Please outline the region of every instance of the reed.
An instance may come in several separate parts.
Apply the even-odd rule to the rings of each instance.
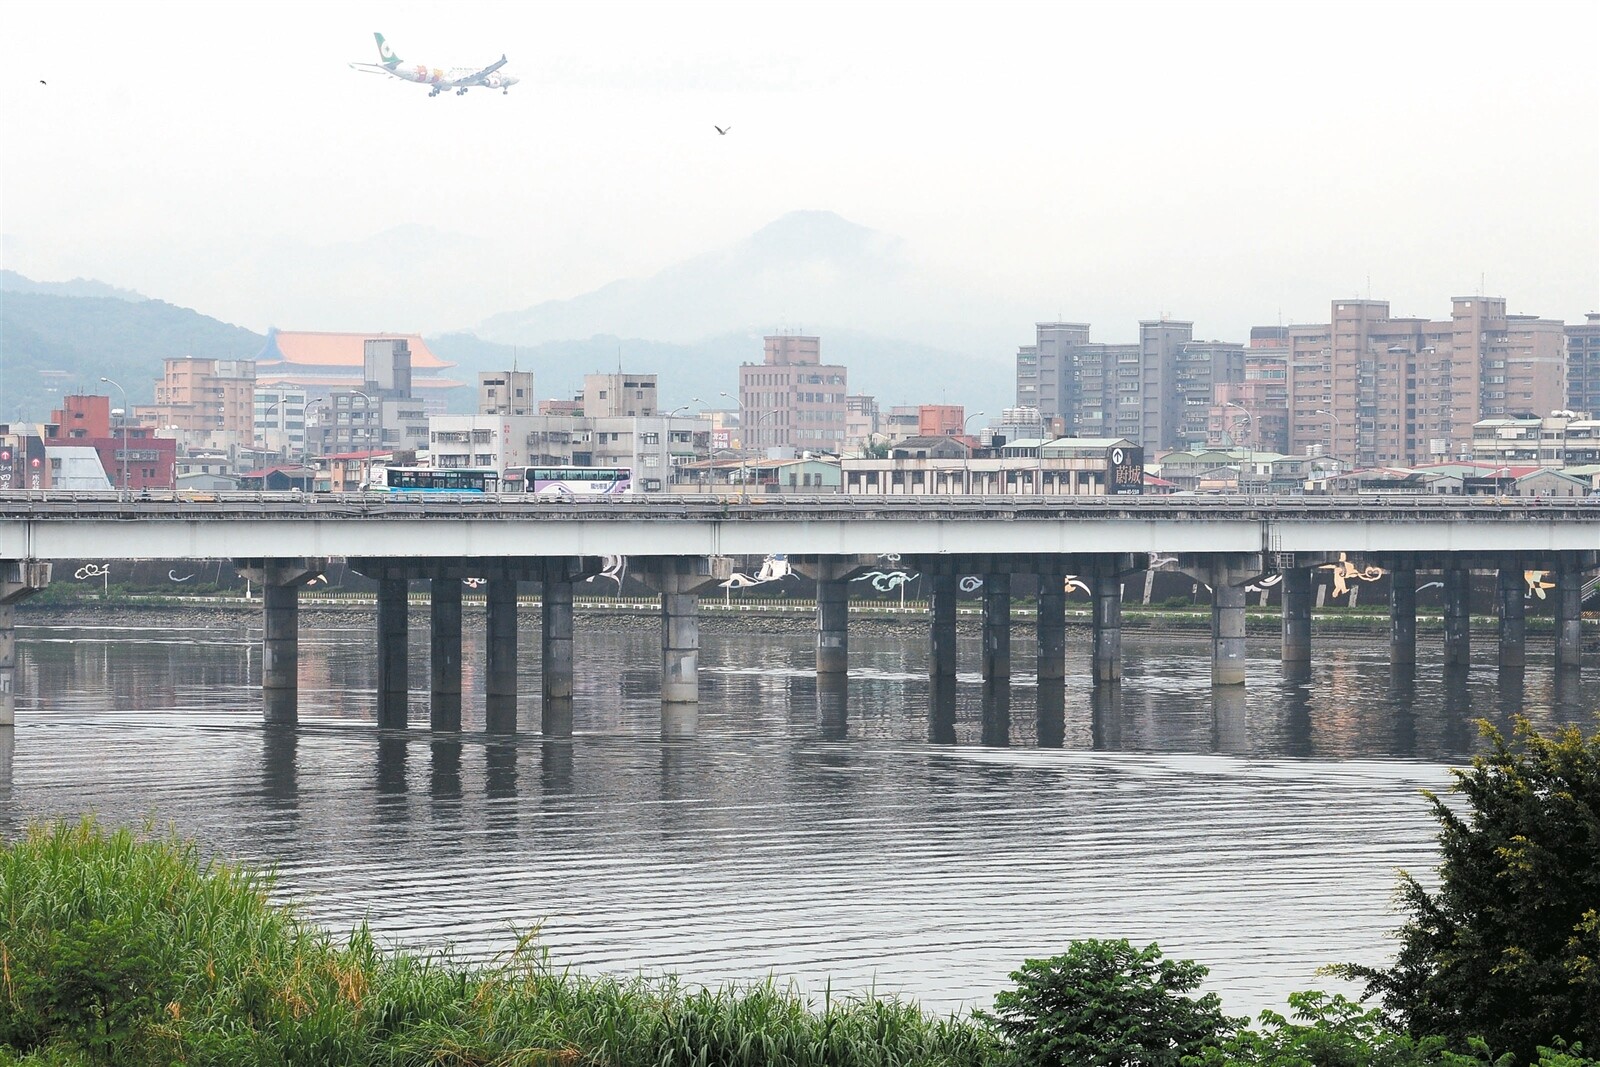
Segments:
[[[488,967],[460,964],[445,953],[382,952],[365,926],[338,940],[268,900],[271,875],[201,857],[192,842],[151,830],[106,829],[87,820],[30,827],[22,839],[0,849],[0,1065],[260,1064],[662,1067],[979,1065],[993,1061],[996,1050],[986,1029],[962,1017],[932,1018],[910,1003],[870,996],[809,1001],[794,990],[769,982],[713,990],[685,986],[675,981],[586,976],[553,966],[533,933]]]

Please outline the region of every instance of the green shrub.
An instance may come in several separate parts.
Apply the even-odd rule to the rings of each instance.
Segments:
[[[1528,1062],[1562,1039],[1595,1047],[1600,1041],[1600,732],[1587,741],[1576,727],[1561,728],[1551,739],[1539,736],[1525,718],[1517,719],[1513,746],[1487,723],[1479,724],[1492,749],[1456,772],[1452,790],[1466,802],[1461,813],[1430,792],[1442,856],[1438,892],[1429,892],[1413,876],[1402,875],[1401,898],[1410,915],[1399,934],[1401,945],[1395,964],[1386,970],[1348,964],[1335,972],[1367,982],[1367,996],[1379,996],[1391,1019],[1414,1036],[1441,1034],[1458,1046],[1476,1035]]]
[[[1465,1052],[1453,1051],[1447,1038],[1436,1036],[1417,1038],[1389,1026],[1378,1009],[1367,1009],[1343,996],[1301,991],[1288,996],[1293,1020],[1271,1011],[1261,1013],[1259,1030],[1245,1029],[1187,1061],[1184,1067],[1510,1067],[1516,1061],[1510,1052],[1496,1058],[1482,1039],[1474,1038],[1464,1042]],[[1536,1067],[1595,1067],[1595,1061],[1582,1058],[1580,1049],[1538,1048]]]
[[[1004,1062],[1027,1067],[1175,1067],[1186,1057],[1199,1055],[1231,1034],[1244,1021],[1225,1017],[1214,992],[1194,999],[1186,995],[1197,988],[1208,970],[1192,961],[1166,961],[1155,944],[1137,950],[1127,941],[1074,941],[1066,953],[1049,959],[1028,961],[1010,976],[1017,988],[997,994],[994,1012],[981,1015],[1006,1042]]]

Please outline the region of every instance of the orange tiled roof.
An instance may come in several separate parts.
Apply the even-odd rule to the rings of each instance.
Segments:
[[[266,346],[257,358],[258,363],[282,363],[316,367],[364,367],[364,341],[371,339],[403,339],[409,342],[412,370],[435,370],[450,367],[455,364],[440,360],[429,348],[420,335],[389,333],[351,333],[272,330],[269,334]]]

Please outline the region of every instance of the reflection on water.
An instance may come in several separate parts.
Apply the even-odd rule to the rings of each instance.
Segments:
[[[1016,675],[1009,690],[983,685],[976,637],[960,641],[962,674],[934,687],[925,673],[926,634],[853,635],[850,679],[816,678],[810,636],[704,632],[702,704],[661,708],[656,630],[579,625],[571,739],[541,739],[536,625],[524,625],[521,696],[514,707],[484,708],[481,619],[469,616],[462,733],[378,730],[369,620],[305,629],[299,726],[262,725],[256,634],[246,626],[187,630],[24,627],[20,642],[18,727],[0,730],[0,829],[13,835],[27,820],[95,811],[118,823],[156,817],[235,857],[276,865],[282,885],[316,919],[340,927],[367,917],[383,936],[488,956],[534,925],[560,962],[621,972],[670,970],[709,982],[779,973],[810,985],[902,991],[940,1007],[987,1000],[1023,958],[1058,952],[1074,936],[1130,937],[1206,963],[1231,1012],[1281,1006],[1288,990],[1330,985],[1312,971],[1326,962],[1384,959],[1395,867],[1428,870],[1434,831],[1417,789],[1448,785],[1445,767],[1478,744],[1473,720],[1596,723],[1600,688],[1545,669],[1536,643],[1526,671],[1444,670],[1426,639],[1416,668],[1390,668],[1382,644],[1320,642],[1313,668],[1285,673],[1262,640],[1246,687],[1210,688],[1204,639],[1125,633],[1123,683],[1092,686],[1085,635],[1071,634],[1065,682]],[[414,635],[411,722],[427,723],[427,632]],[[1033,644],[1019,627],[1012,662],[1031,665]]]

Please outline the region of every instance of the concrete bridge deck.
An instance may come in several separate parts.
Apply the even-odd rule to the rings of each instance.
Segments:
[[[1283,664],[1297,670],[1311,661],[1311,569],[1328,563],[1379,566],[1392,572],[1390,659],[1401,668],[1415,663],[1417,572],[1436,569],[1443,587],[1446,665],[1462,669],[1471,661],[1471,570],[1496,571],[1497,661],[1501,670],[1520,670],[1525,662],[1525,569],[1542,569],[1552,577],[1558,666],[1576,669],[1581,661],[1581,598],[1585,575],[1600,566],[1600,499],[1499,499],[1426,496],[1286,497],[726,497],[667,496],[588,500],[473,494],[157,494],[0,492],[0,725],[11,720],[14,656],[13,604],[48,584],[53,560],[231,559],[263,588],[263,706],[268,719],[293,720],[297,703],[298,591],[335,556],[378,582],[378,722],[389,727],[405,726],[408,694],[407,605],[411,581],[430,582],[430,722],[436,730],[460,728],[462,578],[485,578],[488,607],[486,702],[492,722],[516,722],[516,596],[520,582],[540,583],[543,731],[557,736],[571,729],[574,582],[598,571],[601,557],[628,557],[631,571],[661,595],[663,704],[693,704],[698,698],[698,596],[729,577],[732,557],[782,554],[817,583],[817,672],[839,715],[848,663],[849,581],[888,554],[929,579],[930,689],[934,705],[949,705],[955,676],[955,600],[959,576],[981,576],[984,611],[982,667],[986,698],[1004,702],[1010,674],[1010,604],[1014,576],[1030,576],[1024,594],[1036,591],[1039,683],[1060,685],[1065,659],[1064,574],[1075,574],[1093,590],[1093,670],[1097,684],[1120,682],[1122,581],[1160,558],[1212,589],[1212,684],[1244,684],[1245,587],[1268,573],[1282,577]]]

